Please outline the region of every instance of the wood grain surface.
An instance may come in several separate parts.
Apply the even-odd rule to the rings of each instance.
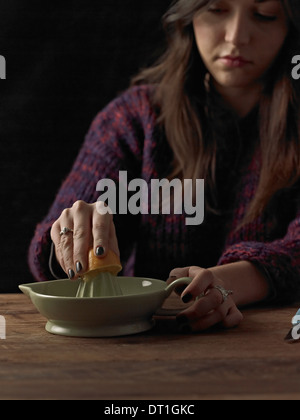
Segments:
[[[205,333],[186,335],[178,332],[175,319],[171,317],[157,319],[155,328],[148,332],[133,336],[93,339],[74,338],[51,335],[45,331],[45,320],[36,310],[28,298],[20,294],[2,294],[0,298],[0,314],[6,318],[6,340],[0,340],[0,399],[44,399],[153,400],[168,400],[271,399],[300,399],[300,345],[285,343],[284,338],[291,326],[291,320],[297,310],[297,306],[280,309],[253,309],[244,311],[245,319],[240,327],[230,330],[216,329]],[[174,295],[168,305],[174,305]]]

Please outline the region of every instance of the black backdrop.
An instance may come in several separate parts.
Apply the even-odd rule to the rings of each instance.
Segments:
[[[152,62],[163,48],[163,35],[161,17],[170,4],[170,0],[58,0],[47,1],[15,0],[0,0],[0,54],[6,58],[6,80],[0,80],[0,154],[1,198],[0,293],[18,291],[17,284],[34,281],[27,266],[27,251],[36,225],[46,214],[63,179],[69,171],[91,122],[97,112],[101,109],[121,91],[127,88],[130,78],[139,68]]]

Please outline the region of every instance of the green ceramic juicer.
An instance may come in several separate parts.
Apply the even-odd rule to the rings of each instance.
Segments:
[[[20,289],[29,297],[36,308],[47,319],[46,330],[53,334],[76,337],[111,337],[128,335],[140,333],[151,329],[155,324],[154,316],[162,306],[164,302],[178,286],[187,285],[191,282],[190,278],[179,279],[169,285],[160,280],[137,277],[126,277],[101,274],[100,278],[94,280],[94,285],[84,285],[81,280],[72,281],[68,279],[44,282],[38,282],[20,285]],[[176,315],[181,309],[168,311],[164,308],[163,315]],[[105,286],[100,284],[105,278],[110,280]],[[93,295],[91,297],[85,295]]]
[[[91,249],[89,255],[89,271],[82,279],[72,280],[61,280],[20,285],[20,289],[30,298],[37,309],[47,320],[46,330],[51,333],[60,335],[82,337],[109,337],[140,333],[151,329],[154,324],[153,316],[162,306],[166,298],[180,285],[188,285],[192,279],[188,278],[180,279],[167,286],[165,282],[159,280],[137,277],[122,277],[117,275],[122,269],[118,256],[111,251],[108,252],[105,258],[97,258]],[[167,311],[167,315],[174,315],[174,311]]]

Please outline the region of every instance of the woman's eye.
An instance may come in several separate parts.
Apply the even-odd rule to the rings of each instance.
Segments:
[[[224,12],[224,9],[218,8],[212,8],[207,10],[212,13],[216,13],[216,14]]]
[[[219,14],[226,12],[226,7],[225,7],[221,5],[216,5],[218,4],[210,6],[207,10],[212,13]]]
[[[261,21],[266,22],[272,22],[276,20],[277,18],[276,16],[264,15],[260,13],[255,13],[255,17]]]

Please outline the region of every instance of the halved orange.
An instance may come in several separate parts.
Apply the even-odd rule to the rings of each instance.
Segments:
[[[106,256],[102,258],[96,256],[93,249],[90,249],[88,256],[88,271],[84,277],[84,280],[88,281],[91,273],[95,274],[96,270],[98,273],[105,272],[110,273],[115,276],[122,270],[122,266],[119,257],[111,250],[109,250]]]

